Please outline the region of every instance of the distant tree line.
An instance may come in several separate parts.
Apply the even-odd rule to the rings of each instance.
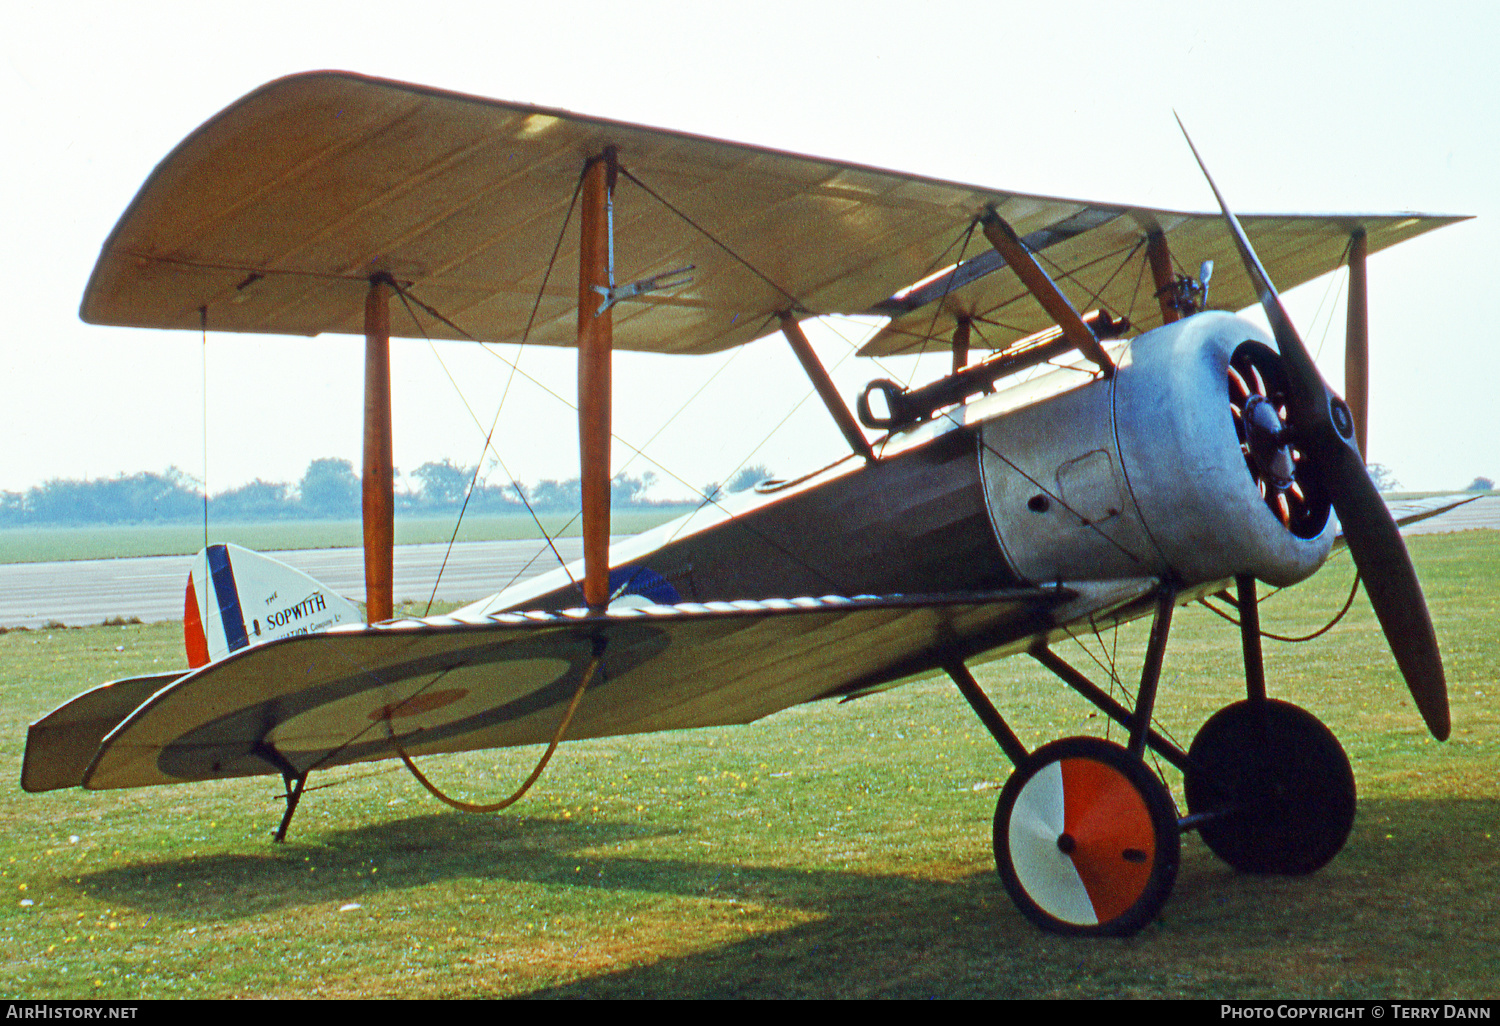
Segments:
[[[116,524],[153,524],[197,521],[203,517],[204,495],[199,482],[175,466],[160,474],[146,472],[96,480],[53,479],[23,492],[0,492],[0,527],[35,525]],[[361,486],[350,460],[325,458],[314,460],[296,485],[256,480],[209,497],[209,519],[240,521],[359,518],[361,511]],[[396,491],[397,515],[439,515],[456,513],[473,485],[466,512],[490,514],[526,511],[516,485],[491,483],[475,476],[475,470],[444,461],[425,463],[409,476],[420,486]],[[579,477],[518,486],[533,510],[550,513],[578,511],[582,499]],[[658,477],[648,470],[639,477],[618,474],[611,483],[611,506],[623,509],[646,509],[680,505],[680,501],[657,501],[646,496]],[[770,474],[763,466],[743,468],[725,488],[714,482],[702,490],[715,499],[724,491],[743,491]]]

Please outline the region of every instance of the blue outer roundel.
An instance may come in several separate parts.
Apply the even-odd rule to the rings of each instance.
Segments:
[[[681,596],[672,584],[655,572],[643,566],[628,566],[618,568],[610,572],[608,584],[610,595],[612,599],[624,594],[641,596],[658,605],[672,605],[682,602]]]

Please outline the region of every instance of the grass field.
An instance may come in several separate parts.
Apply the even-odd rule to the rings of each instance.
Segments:
[[[202,524],[0,528],[0,563],[192,554],[204,547]],[[232,542],[257,551],[361,546],[362,532],[360,521],[307,521],[211,522],[211,537],[214,542]],[[508,540],[541,537],[534,520],[524,513],[465,517],[458,541]],[[395,544],[446,543],[454,533],[454,518],[397,518],[395,526]],[[687,513],[692,507],[682,506],[650,510],[617,510],[612,513],[612,530],[617,534],[639,533]],[[539,518],[550,536],[577,536],[580,528],[572,516],[546,513]]]
[[[1189,834],[1175,891],[1159,921],[1129,940],[1066,940],[1037,933],[1010,904],[994,872],[989,836],[1004,760],[948,682],[928,680],[845,705],[806,705],[745,727],[565,744],[535,791],[510,811],[484,817],[454,813],[428,797],[397,765],[331,772],[304,800],[287,845],[269,843],[282,806],[270,779],[121,792],[24,794],[14,782],[0,831],[0,993],[9,998],[629,996],[668,997],[1494,997],[1500,989],[1500,714],[1500,645],[1500,532],[1479,531],[1410,540],[1445,647],[1455,728],[1446,745],[1427,738],[1363,599],[1328,636],[1306,645],[1268,645],[1269,690],[1322,716],[1349,749],[1362,801],[1346,851],[1311,878],[1238,877]],[[94,682],[181,664],[179,628],[168,623],[0,635],[1,758],[7,779],[17,782],[27,722]],[[1161,725],[1185,744],[1208,713],[1242,694],[1237,630],[1200,608],[1179,610],[1158,703]],[[1029,659],[980,666],[977,676],[1029,746],[1067,734],[1107,732],[1090,708]],[[445,788],[484,802],[511,791],[539,753],[528,750],[427,759],[423,768]],[[1301,633],[1321,625],[1344,600],[1352,572],[1341,558],[1310,583],[1267,599],[1262,614],[1266,630]],[[1137,675],[1147,625],[1135,624],[1117,640],[1122,677]],[[1093,666],[1072,644],[1058,650],[1077,665]],[[1086,639],[1101,659],[1117,639]]]

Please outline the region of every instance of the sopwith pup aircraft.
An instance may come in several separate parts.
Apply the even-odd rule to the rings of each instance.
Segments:
[[[26,790],[127,788],[262,775],[285,780],[284,837],[309,775],[359,762],[502,747],[749,722],[802,702],[859,697],[937,672],[947,673],[1014,767],[994,814],[999,877],[1021,911],[1041,928],[1071,934],[1128,935],[1155,919],[1173,888],[1182,833],[1193,829],[1228,864],[1249,873],[1311,874],[1340,852],[1355,818],[1355,779],[1340,743],[1312,714],[1270,696],[1262,664],[1256,585],[1296,585],[1346,543],[1419,713],[1436,739],[1450,732],[1444,668],[1426,603],[1397,527],[1365,469],[1366,256],[1459,219],[1419,214],[1250,215],[1185,212],[1024,195],[340,72],[281,78],[246,96],[193,132],[153,172],[106,242],[81,305],[86,322],[151,328],[366,337],[363,497],[367,611],[271,559],[228,545],[208,545],[190,574],[184,613],[189,670],[111,682],[79,696],[31,726],[22,776]],[[576,347],[584,558],[442,616],[392,618],[391,335]],[[832,466],[731,496],[711,495],[689,516],[610,545],[611,355],[614,348],[682,357],[719,352],[771,335],[789,343],[850,449]],[[1210,717],[1185,751],[1152,728],[1174,609],[1220,592],[1233,597],[1243,642],[1245,695]],[[972,664],[1014,654],[1040,661],[1120,727],[1124,743],[1080,735],[1028,750],[971,674]],[[828,314],[885,316],[861,356],[952,352],[952,373],[917,388],[879,377],[849,403],[830,380],[801,323]],[[1347,401],[1326,386],[1277,295],[1346,263],[1350,271]],[[1152,624],[1138,684],[1124,703],[1054,651],[1059,642],[1146,616]],[[1147,760],[1148,751],[1183,772],[1183,811]],[[1262,307],[1270,333],[1229,311]]]

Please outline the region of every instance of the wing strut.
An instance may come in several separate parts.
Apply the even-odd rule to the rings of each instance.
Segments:
[[[580,459],[581,463],[582,529],[585,569],[583,588],[585,602],[592,611],[601,611],[608,605],[608,552],[610,529],[609,501],[612,379],[612,307],[600,304],[596,287],[612,290],[612,196],[618,168],[614,147],[608,147],[587,164],[580,200],[580,264],[577,319]]]
[[[366,592],[366,622],[374,623],[390,619],[393,614],[393,521],[394,513],[390,362],[390,331],[389,300],[392,290],[388,274],[373,275],[365,301],[365,333],[366,337],[362,507]]]
[[[954,334],[952,340],[952,373],[956,374],[968,365],[972,319],[969,315],[960,315],[957,319]]]
[[[1170,250],[1164,232],[1155,229],[1147,235],[1147,255],[1156,288],[1156,293],[1163,319],[1163,324],[1173,323],[1182,316],[1177,303],[1177,281],[1172,269]]]
[[[942,666],[968,703],[999,745],[1014,767],[1019,767],[1028,757],[1028,751],[991,702],[961,659],[949,659]]]
[[[1368,370],[1368,294],[1366,270],[1368,242],[1365,230],[1359,227],[1351,236],[1348,260],[1349,272],[1349,285],[1345,364],[1345,400],[1351,411],[1360,457],[1367,458]]]
[[[984,234],[994,248],[1062,330],[1069,343],[1100,368],[1105,377],[1112,377],[1115,365],[1094,333],[1070,302],[1035,259],[1011,226],[998,215],[993,208],[988,208],[981,217]]]
[[[872,464],[876,459],[874,451],[849,409],[842,399],[826,370],[822,365],[796,318],[789,310],[779,314],[782,331],[804,369],[853,451]]]

